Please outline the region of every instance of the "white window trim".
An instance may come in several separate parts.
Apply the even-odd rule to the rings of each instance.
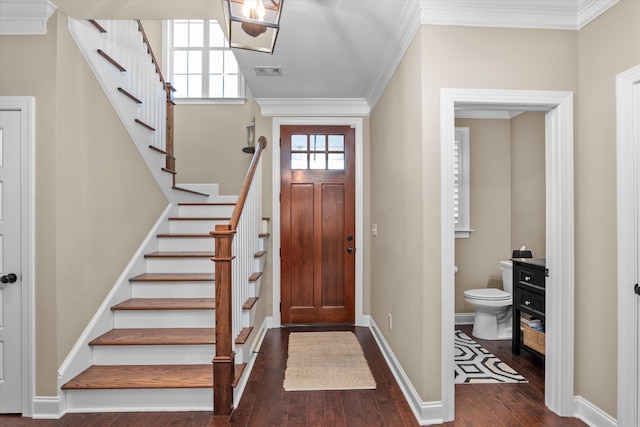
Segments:
[[[455,228],[455,238],[469,238],[472,231],[470,227],[470,202],[469,161],[469,137],[470,133],[468,127],[455,127],[455,138],[459,146],[459,175],[458,202],[458,207],[459,217],[461,221]]]
[[[239,104],[244,104],[246,101],[247,90],[246,81],[240,69],[238,75],[239,82],[238,97],[232,98],[175,98],[174,102],[179,105],[214,104],[226,104],[230,105]],[[171,27],[169,24],[170,20],[162,20],[162,60],[163,72],[167,78],[171,82],[173,76],[171,66],[171,49],[169,49],[169,41],[171,38]]]

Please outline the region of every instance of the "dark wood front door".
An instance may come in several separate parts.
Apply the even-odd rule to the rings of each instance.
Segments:
[[[313,324],[354,323],[355,315],[355,133],[353,128],[346,126],[281,126],[281,324]]]

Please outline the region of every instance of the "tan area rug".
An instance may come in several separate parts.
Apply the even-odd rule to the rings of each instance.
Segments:
[[[337,332],[293,332],[289,334],[288,356],[284,382],[284,390],[289,391],[372,389],[376,389],[376,383],[365,358],[359,342],[354,333],[347,331]]]

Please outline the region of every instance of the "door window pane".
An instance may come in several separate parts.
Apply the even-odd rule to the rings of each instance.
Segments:
[[[333,170],[344,170],[344,153],[329,153],[328,156],[328,169]]]
[[[308,169],[307,160],[307,154],[305,153],[292,153],[291,156],[291,169]]]
[[[344,151],[344,136],[342,135],[329,135],[328,138],[328,147],[329,151]]]
[[[294,151],[305,151],[305,153],[308,149],[307,144],[307,135],[292,135],[291,138],[291,150]]]
[[[311,153],[310,156],[310,169],[326,169],[326,154],[324,153]]]
[[[324,135],[310,135],[310,151],[325,151],[326,149],[326,136]]]

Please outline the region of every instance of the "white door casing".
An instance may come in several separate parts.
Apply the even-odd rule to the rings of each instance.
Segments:
[[[640,154],[640,65],[618,75],[616,79],[617,125],[617,222],[618,260],[617,264],[618,276],[618,355],[617,426],[640,426],[639,404],[640,396],[640,296],[634,295],[634,285],[638,283],[640,274]]]
[[[17,277],[15,283],[7,284],[0,298],[18,304],[19,308],[11,307],[11,313],[3,313],[2,328],[13,329],[12,323],[17,315],[20,326],[18,342],[20,349],[20,366],[16,366],[17,361],[3,360],[5,373],[0,374],[7,377],[7,381],[14,381],[19,378],[19,388],[13,388],[8,392],[0,391],[0,412],[17,412],[26,417],[33,417],[35,356],[34,351],[34,281],[34,201],[35,193],[34,189],[35,101],[34,97],[0,96],[0,115],[3,122],[0,126],[5,127],[5,119],[17,122],[18,134],[17,140],[3,131],[2,170],[0,180],[2,184],[2,223],[0,231],[2,238],[2,261],[0,276],[15,273]],[[4,340],[7,335],[3,330],[0,340]],[[11,380],[6,369],[16,371],[11,373]],[[11,335],[10,339],[13,344],[16,337]],[[11,145],[10,151],[5,150],[7,145]],[[0,301],[5,310],[7,306],[4,302]],[[17,243],[7,242],[5,238],[14,242],[17,238]],[[10,170],[4,170],[8,164]],[[13,397],[8,398],[7,392]]]
[[[20,216],[20,128],[21,112],[16,110],[10,111],[0,111],[0,274],[4,283],[0,282],[0,413],[22,413],[22,407],[22,348],[21,344],[22,336],[21,324],[22,316],[21,274],[20,269],[21,265]]]
[[[570,92],[482,90],[473,89],[442,89],[440,114],[441,144],[441,285],[442,310],[441,333],[441,386],[443,421],[450,421],[454,419],[454,353],[454,277],[455,255],[454,230],[454,149],[455,107],[473,107],[478,109],[536,111],[546,111],[545,163],[546,185],[546,260],[550,275],[547,280],[546,319],[547,332],[546,339],[547,356],[545,374],[545,404],[552,411],[562,416],[572,416],[574,392],[574,226],[573,193],[573,96]]]

